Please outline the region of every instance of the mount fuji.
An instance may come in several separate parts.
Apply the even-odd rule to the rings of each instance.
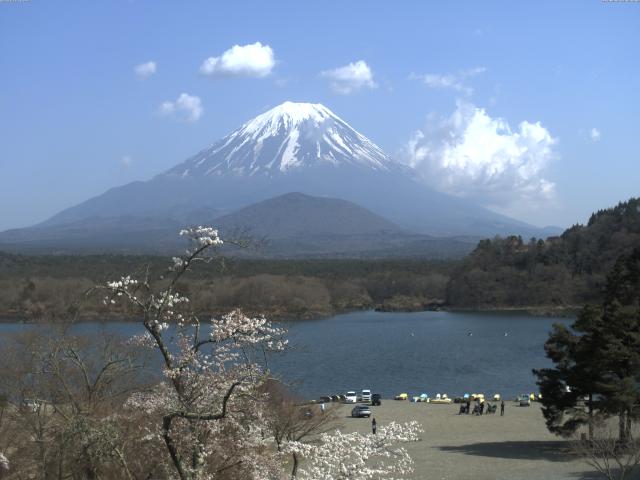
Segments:
[[[62,248],[95,243],[93,229],[102,231],[101,239],[112,238],[118,250],[127,245],[126,237],[132,232],[175,230],[176,225],[211,223],[223,215],[227,223],[236,211],[257,203],[293,192],[321,198],[338,199],[352,203],[397,226],[397,234],[474,237],[513,234],[541,237],[553,233],[504,216],[459,198],[438,192],[421,183],[413,170],[389,157],[374,143],[321,104],[285,102],[247,122],[239,128],[185,161],[147,181],[140,181],[117,187],[57,214],[48,220],[33,227],[0,233],[0,246],[28,244],[34,247]],[[298,205],[287,222],[295,224],[303,214]],[[283,216],[288,216],[281,200],[278,204]],[[101,248],[110,249],[105,243]]]
[[[248,122],[210,147],[170,170],[166,175],[177,175],[183,177],[222,176],[246,176],[265,175],[271,177],[322,166],[359,168],[363,170],[388,171],[398,167],[379,147],[354,129],[323,105],[317,104],[285,102]]]

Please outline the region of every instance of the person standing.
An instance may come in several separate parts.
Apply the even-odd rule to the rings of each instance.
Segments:
[[[323,415],[325,411],[325,405],[323,401],[320,406],[321,412]]]
[[[504,416],[505,405],[504,400],[501,401],[500,412],[500,416]]]
[[[375,435],[377,431],[377,423],[375,417],[372,420],[371,425],[372,429],[372,433]]]

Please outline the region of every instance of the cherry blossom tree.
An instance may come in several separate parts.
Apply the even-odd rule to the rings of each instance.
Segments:
[[[127,303],[139,314],[146,333],[135,340],[141,345],[156,349],[162,358],[164,380],[150,391],[133,394],[127,403],[128,408],[144,413],[158,422],[143,437],[152,452],[161,443],[166,454],[164,458],[181,480],[218,478],[223,471],[227,478],[278,478],[281,473],[279,455],[270,445],[262,406],[265,394],[258,388],[268,377],[264,360],[268,351],[280,351],[285,347],[284,330],[273,326],[263,317],[248,317],[237,309],[224,316],[204,322],[188,308],[190,300],[177,291],[178,280],[198,262],[209,261],[216,248],[223,243],[215,229],[208,227],[183,229],[180,234],[189,239],[191,244],[184,256],[175,257],[163,289],[156,291],[148,278],[138,279],[127,276],[106,284],[105,304]]]
[[[307,459],[307,464],[300,468],[296,477],[306,480],[348,480],[399,479],[413,472],[413,462],[406,449],[397,444],[418,441],[422,430],[418,422],[409,422],[402,424],[394,422],[379,428],[377,434],[343,433],[339,431],[321,434],[319,443],[313,444],[298,442],[290,442],[285,449]]]

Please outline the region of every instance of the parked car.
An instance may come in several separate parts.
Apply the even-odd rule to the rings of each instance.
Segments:
[[[530,397],[528,394],[523,394],[519,396],[518,399],[519,406],[530,406],[531,402]]]
[[[332,401],[331,397],[329,396],[322,396],[319,398],[319,402],[324,403],[328,403]]]
[[[371,405],[376,406],[380,406],[381,404],[381,395],[379,394],[372,394],[371,399]]]
[[[355,391],[348,391],[345,396],[345,402],[348,403],[357,403],[358,400],[357,395]]]
[[[361,393],[361,401],[365,403],[369,403],[371,400],[371,390],[367,389],[363,389]]]
[[[370,417],[371,415],[371,411],[368,405],[357,405],[352,409],[351,416],[354,418]]]
[[[21,405],[21,411],[24,411],[33,413],[37,412],[41,404],[41,402],[36,399],[24,399]]]

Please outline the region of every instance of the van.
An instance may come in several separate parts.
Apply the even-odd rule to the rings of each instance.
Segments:
[[[362,392],[361,396],[362,402],[369,403],[371,400],[371,390],[367,389],[363,389]]]
[[[348,391],[345,396],[345,402],[348,403],[357,403],[357,395],[355,391]]]

